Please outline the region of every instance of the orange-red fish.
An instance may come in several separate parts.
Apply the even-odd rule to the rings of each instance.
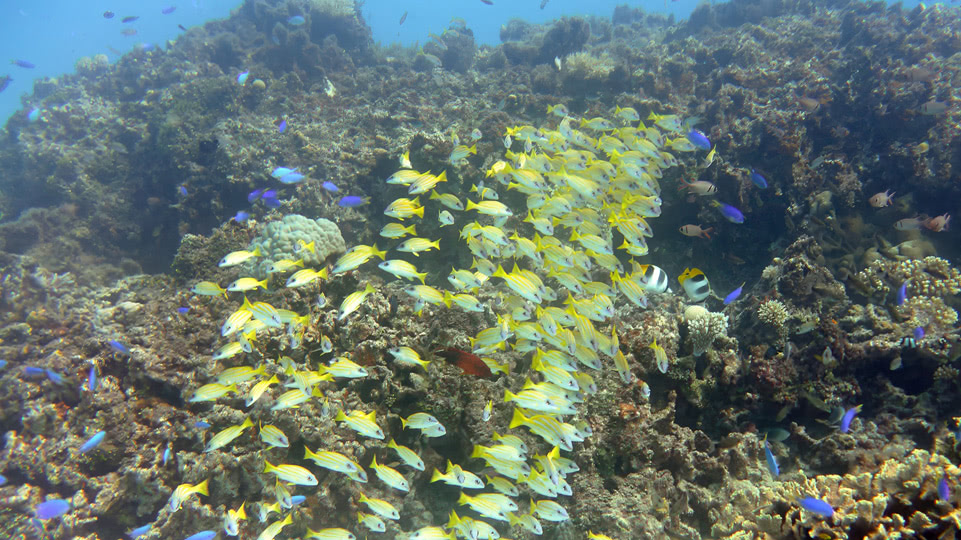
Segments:
[[[443,358],[450,363],[459,367],[466,373],[480,377],[489,377],[493,374],[490,369],[484,361],[478,356],[463,350],[451,347],[435,350],[434,354]]]

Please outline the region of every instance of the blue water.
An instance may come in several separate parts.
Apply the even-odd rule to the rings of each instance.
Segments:
[[[0,94],[0,124],[21,109],[30,110],[32,103],[21,104],[21,96],[31,92],[34,80],[45,76],[53,77],[72,72],[78,58],[104,53],[114,62],[119,57],[114,51],[122,53],[145,44],[163,46],[182,32],[177,24],[189,27],[214,19],[227,17],[232,9],[243,3],[238,0],[3,0],[0,4],[0,47],[6,58],[0,58],[0,75],[9,74],[14,78],[8,88]],[[700,0],[651,0],[627,2],[623,0],[549,0],[543,11],[539,7],[541,0],[492,0],[494,5],[487,5],[479,0],[367,0],[363,7],[363,13],[373,31],[374,39],[383,44],[398,42],[406,44],[425,43],[430,32],[441,33],[455,16],[466,20],[479,44],[498,44],[500,25],[514,18],[540,23],[566,15],[589,14],[610,17],[615,5],[626,4],[654,13],[671,13],[680,19],[688,16]],[[35,69],[25,69],[8,63],[16,58],[37,64]],[[176,5],[176,11],[169,15],[161,15],[161,8]],[[120,22],[127,15],[141,16],[139,20],[126,24]],[[137,35],[128,37],[120,33],[125,28],[137,29]],[[101,15],[107,10],[115,12],[114,18],[108,20]],[[909,0],[903,4],[909,8],[917,4],[918,0]],[[408,15],[403,25],[397,24],[405,11]]]

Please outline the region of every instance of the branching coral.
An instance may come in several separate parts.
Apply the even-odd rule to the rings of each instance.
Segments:
[[[703,308],[699,310],[691,309],[700,306],[693,306],[685,311],[685,317],[688,327],[688,340],[692,347],[694,356],[700,356],[711,346],[718,337],[726,336],[728,321],[727,315],[710,312]]]

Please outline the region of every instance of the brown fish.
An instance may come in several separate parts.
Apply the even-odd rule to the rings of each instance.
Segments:
[[[478,356],[463,350],[451,347],[435,350],[434,354],[443,358],[450,363],[459,367],[466,373],[479,377],[487,378],[491,376],[492,372],[485,362]]]

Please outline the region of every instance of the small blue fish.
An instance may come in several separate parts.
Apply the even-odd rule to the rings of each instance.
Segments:
[[[739,297],[742,291],[744,284],[743,284],[737,288],[726,296],[723,301],[723,305],[728,305],[732,303]]]
[[[202,420],[200,421],[195,422],[194,427],[202,429],[206,429],[212,426],[210,424]]]
[[[87,385],[86,390],[90,392],[95,391],[98,383],[97,371],[95,365],[92,365],[88,373]]]
[[[45,370],[46,377],[55,384],[60,384],[63,382],[63,378],[60,374],[55,371],[48,369]]]
[[[28,377],[32,377],[45,376],[46,374],[46,370],[42,368],[30,366],[24,366],[24,375]]]
[[[185,315],[189,313],[190,309],[190,307],[181,307],[177,308],[177,310],[178,314]]]
[[[27,61],[18,59],[13,61],[12,59],[11,64],[17,65],[19,67],[27,69],[33,69],[37,67],[34,63]]]
[[[245,86],[245,84],[249,76],[249,71],[245,71],[240,73],[237,77],[237,81],[241,86]]]
[[[826,518],[830,518],[833,516],[834,510],[832,506],[825,501],[811,497],[806,497],[797,500],[801,507],[811,512]]]
[[[264,191],[263,191],[261,195],[261,198],[277,198],[277,194],[276,190],[272,189],[268,189]]]
[[[322,183],[322,187],[327,191],[332,193],[336,193],[340,190],[339,189],[336,185],[329,181],[326,181]]]
[[[752,168],[750,171],[750,176],[751,180],[758,188],[765,189],[768,187],[768,183],[765,177]]]
[[[53,499],[42,502],[35,507],[34,514],[37,519],[44,520],[52,519],[60,516],[69,511],[70,505],[68,501],[61,499]]]
[[[950,497],[950,489],[947,478],[946,474],[941,477],[938,483],[937,488],[939,499],[944,501],[948,501]]]
[[[294,495],[296,496],[292,496],[290,501],[294,507],[295,506],[298,505],[302,503],[306,500],[306,497],[302,495]]]
[[[271,176],[278,179],[282,177],[297,171],[299,169],[297,168],[277,167],[271,172]]]
[[[283,133],[284,133],[287,127],[287,123],[286,119],[282,119],[280,123],[278,125],[278,132],[282,134]]]
[[[171,14],[176,10],[176,6],[167,6],[163,8],[162,7],[161,12],[163,15],[167,15]]]
[[[687,135],[688,140],[695,146],[703,150],[710,150],[712,146],[710,140],[705,134],[700,131],[696,129],[691,129]]]
[[[298,183],[304,179],[306,176],[298,172],[292,172],[283,176],[279,179],[281,183],[288,184],[293,184]]]
[[[130,351],[129,351],[128,347],[119,341],[115,340],[109,340],[107,343],[115,352],[123,354],[130,355]]]
[[[188,191],[186,187],[183,185],[178,186],[178,191],[181,196],[185,197],[188,195]]]
[[[6,367],[7,363],[7,361],[5,360],[0,360],[0,369]]]
[[[277,208],[281,206],[281,202],[275,197],[263,197],[263,201],[268,208]]]
[[[295,15],[288,18],[287,23],[293,26],[299,26],[305,24],[306,21],[304,17],[299,15]]]
[[[350,195],[342,197],[337,204],[342,207],[347,208],[352,208],[361,206],[366,203],[365,198],[359,196]]]
[[[166,466],[171,456],[171,448],[169,444],[168,445],[165,449],[162,455],[162,462],[164,466]]]
[[[909,280],[905,280],[901,285],[898,290],[897,295],[897,305],[902,306],[905,302],[907,298],[907,287]]]
[[[151,528],[151,523],[143,526],[139,527],[128,532],[127,535],[130,539],[135,539],[145,535],[149,532]]]
[[[923,327],[918,326],[920,327],[916,327],[913,331],[913,335],[915,340],[918,341],[922,340],[925,336],[925,332],[923,328]]]
[[[40,119],[40,112],[41,112],[39,108],[33,107],[27,116],[28,121],[32,123]]]
[[[0,486],[6,485],[7,481],[7,479],[5,476],[1,475],[0,476]]]
[[[774,455],[770,448],[768,443],[765,439],[764,446],[765,456],[768,470],[775,478],[779,476],[779,468]]]
[[[106,435],[105,431],[99,431],[85,442],[83,444],[79,449],[79,454],[84,454],[89,451],[92,450],[101,444]]]
[[[847,410],[842,417],[841,420],[839,429],[841,433],[849,433],[850,425],[854,418],[861,410],[861,405],[858,405]]]
[[[714,201],[714,205],[719,208],[722,215],[729,221],[733,223],[740,224],[745,221],[745,217],[741,211],[735,207],[727,204],[716,201]]]
[[[260,198],[264,191],[262,187],[261,189],[256,189],[250,192],[247,197],[248,202],[252,204],[253,203]]]
[[[242,223],[249,219],[250,215],[248,212],[241,210],[236,213],[231,219],[239,223]]]

